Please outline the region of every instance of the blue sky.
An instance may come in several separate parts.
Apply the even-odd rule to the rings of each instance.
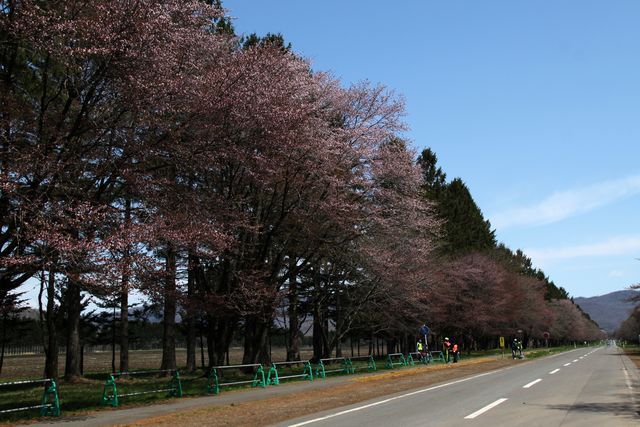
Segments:
[[[640,281],[640,208],[640,18],[640,2],[634,0],[600,1],[512,1],[417,1],[334,0],[314,1],[288,0],[254,1],[226,0],[222,4],[228,9],[238,33],[282,33],[297,52],[311,61],[316,70],[330,71],[346,84],[362,80],[382,83],[406,97],[408,134],[417,149],[432,146],[449,178],[462,177],[481,209],[496,228],[498,239],[513,249],[521,248],[559,285],[565,287],[572,296],[593,296],[619,290]]]

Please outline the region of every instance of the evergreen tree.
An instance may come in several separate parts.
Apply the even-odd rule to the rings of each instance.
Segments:
[[[417,164],[421,167],[425,197],[437,203],[437,210],[439,217],[445,221],[444,228],[444,244],[441,251],[447,255],[462,255],[477,251],[487,251],[496,247],[495,233],[491,228],[490,222],[484,218],[480,209],[473,199],[468,188],[460,178],[455,178],[450,183],[446,183],[446,175],[437,164],[437,155],[428,147],[420,155],[417,160]]]
[[[453,254],[457,253],[462,254],[477,251],[485,251],[493,249],[496,245],[495,233],[491,228],[490,222],[484,219],[481,211],[473,199],[467,187],[459,177],[446,185],[439,201],[441,215],[446,220],[445,227],[445,252]]]
[[[545,300],[549,301],[552,300],[567,299],[569,296],[566,290],[562,287],[557,287],[542,270],[533,267],[532,261],[523,251],[519,249],[514,252],[502,243],[500,243],[494,252],[495,257],[509,267],[515,272],[521,275],[533,277],[545,283]]]
[[[421,167],[423,180],[423,188],[427,197],[432,200],[436,200],[441,191],[446,185],[446,173],[443,172],[441,168],[437,166],[437,155],[430,148],[426,148],[419,156],[416,163]]]

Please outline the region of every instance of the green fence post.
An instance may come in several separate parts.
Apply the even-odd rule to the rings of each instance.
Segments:
[[[262,365],[259,365],[259,366],[254,376],[254,378],[252,384],[253,387],[259,386],[264,388],[265,386],[266,388],[266,383],[265,379],[264,372]]]
[[[344,359],[342,363],[342,373],[345,374],[349,374],[351,373],[352,365],[350,368],[350,361],[348,358],[344,358]]]
[[[316,369],[316,377],[325,379],[326,376],[324,364],[321,359]]]
[[[42,406],[40,412],[40,416],[60,416],[60,408],[58,391],[56,382],[52,379],[49,385],[45,387],[41,402]]]
[[[169,383],[169,388],[173,389],[169,392],[169,396],[178,397],[182,397],[183,394],[182,390],[180,377],[179,372],[180,371],[176,370],[173,375]]]
[[[313,370],[311,365],[309,361],[307,361],[306,363],[305,361],[304,372],[304,379],[308,379],[311,381],[313,381]]]
[[[408,354],[408,356],[406,360],[406,364],[411,366],[415,366],[415,363],[411,354]]]
[[[393,367],[393,363],[389,354],[387,357],[387,359],[385,365],[386,368],[388,369],[392,369]]]
[[[101,405],[109,405],[113,407],[117,407],[119,402],[118,401],[118,396],[116,382],[113,376],[114,375],[110,375],[104,385],[102,398]]]
[[[270,385],[278,385],[279,383],[279,378],[277,369],[275,365],[271,365],[268,373],[267,380],[267,384]],[[273,374],[273,378],[272,380],[272,376]]]
[[[371,370],[375,371],[377,370],[376,367],[375,358],[374,360],[373,355],[371,355],[369,356],[368,365],[368,369]]]
[[[217,395],[218,393],[219,395],[219,381],[216,368],[212,368],[209,373],[207,380],[207,392],[208,394],[212,393]]]
[[[408,366],[408,362],[405,358],[403,354],[400,354],[400,359],[402,367],[403,366]]]

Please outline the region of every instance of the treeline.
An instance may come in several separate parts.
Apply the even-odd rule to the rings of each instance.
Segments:
[[[460,179],[448,182],[430,149],[417,156],[403,140],[403,100],[384,87],[361,83],[346,88],[329,74],[312,70],[279,36],[238,38],[218,2],[164,0],[55,2],[28,0],[2,2],[0,18],[0,127],[0,299],[6,317],[18,307],[20,285],[31,279],[39,282],[40,322],[44,337],[47,377],[58,377],[58,343],[66,342],[65,379],[80,377],[81,320],[89,299],[117,314],[121,370],[128,370],[129,297],[134,290],[162,309],[162,369],[174,369],[177,327],[183,328],[187,344],[187,370],[196,368],[196,335],[204,331],[210,365],[223,363],[233,338],[242,338],[245,364],[269,361],[269,339],[277,322],[286,333],[287,358],[297,360],[303,333],[310,331],[316,358],[340,353],[345,338],[380,338],[408,349],[414,341],[416,328],[426,321],[438,333],[458,336],[468,346],[489,346],[498,334],[522,334],[535,339],[548,330],[556,341],[596,338],[598,329],[521,253],[496,244],[495,236]]]
[[[640,344],[640,296],[636,295],[630,298],[630,301],[636,303],[636,307],[632,311],[629,316],[619,327],[614,334],[616,338],[632,342],[639,341]],[[640,290],[640,284],[630,285],[629,289],[634,290]]]

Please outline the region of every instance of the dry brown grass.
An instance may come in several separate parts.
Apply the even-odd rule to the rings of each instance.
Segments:
[[[635,364],[639,369],[640,367],[640,348],[627,348],[624,350],[626,354]]]
[[[335,385],[334,387],[309,391],[301,394],[280,396],[251,402],[226,405],[212,405],[196,409],[180,411],[171,414],[144,419],[128,425],[135,426],[172,426],[201,425],[206,426],[231,425],[235,426],[248,425],[269,425],[340,406],[352,404],[374,398],[430,385],[508,366],[517,362],[510,359],[484,358],[464,361],[456,365],[438,365],[427,367],[418,367],[390,372],[383,372],[363,377],[356,377],[345,383]]]
[[[5,356],[4,364],[0,378],[0,382],[23,378],[41,378],[44,372],[45,360],[44,355]],[[161,364],[162,350],[137,350],[130,352],[130,370],[159,369]],[[84,358],[84,373],[104,373],[111,372],[111,352],[98,352],[94,353],[85,353]],[[230,349],[230,360],[232,364],[241,362],[243,349],[239,347]],[[176,349],[177,367],[186,367],[186,349]],[[286,360],[286,349],[273,347],[272,356],[274,361]],[[59,357],[59,371],[62,375],[64,371],[65,358],[62,353]],[[301,351],[303,358],[309,358],[312,354],[312,349],[306,348]],[[116,352],[116,368],[118,368],[119,360],[119,352]],[[197,354],[197,364],[201,361],[199,348]],[[205,365],[208,363],[205,349]]]

